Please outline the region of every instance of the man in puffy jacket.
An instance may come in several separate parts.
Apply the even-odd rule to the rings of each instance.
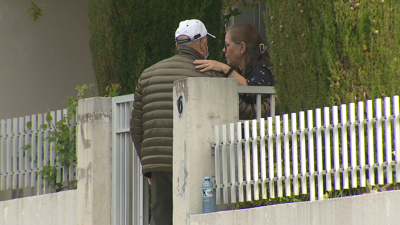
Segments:
[[[187,20],[181,22],[175,34],[175,38],[177,49],[177,54],[170,58],[163,60],[144,70],[139,79],[135,94],[134,108],[132,112],[131,123],[131,134],[137,153],[141,160],[144,175],[150,178],[152,187],[151,194],[151,202],[152,208],[151,225],[166,224],[172,224],[172,179],[173,125],[173,82],[182,79],[190,77],[225,77],[221,73],[210,71],[202,73],[195,69],[194,60],[199,59],[204,59],[208,57],[208,37],[216,38],[207,32],[206,28],[202,22],[198,20]]]

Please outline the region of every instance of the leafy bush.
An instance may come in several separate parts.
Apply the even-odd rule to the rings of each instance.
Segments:
[[[268,7],[268,13],[265,17],[270,48],[271,60],[274,65],[273,72],[276,77],[276,89],[280,101],[281,111],[285,113],[353,102],[395,95],[400,93],[399,59],[400,55],[400,27],[395,24],[400,24],[400,6],[397,0],[377,1],[344,1],[294,0],[280,1],[266,0]]]
[[[176,50],[174,39],[176,30],[180,21],[194,18],[199,19],[205,24],[209,33],[216,35],[218,39],[209,41],[210,58],[222,60],[223,20],[221,14],[222,1],[208,0],[175,0],[171,1],[157,0],[152,1],[132,0],[119,0],[115,1],[97,0],[89,0],[89,11],[90,47],[92,55],[92,61],[99,90],[99,95],[104,95],[105,87],[113,83],[117,83],[121,85],[121,95],[134,93],[138,78],[144,69],[159,61],[174,55]]]

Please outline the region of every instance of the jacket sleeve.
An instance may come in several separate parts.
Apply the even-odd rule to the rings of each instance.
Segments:
[[[247,102],[241,97],[243,96],[239,96],[239,119],[242,120],[246,120],[255,119],[256,117],[256,104],[254,103]],[[262,118],[266,118],[270,116],[270,102],[269,98],[267,98],[261,101],[261,116]],[[277,116],[279,112],[279,111],[276,106],[275,112]]]
[[[212,71],[207,71],[206,73],[205,71],[205,76],[208,77],[214,77],[225,78],[224,74],[220,72]]]
[[[130,125],[130,131],[131,137],[138,155],[141,160],[141,145],[143,140],[142,117],[142,92],[140,82],[139,80],[138,86],[137,84],[136,91],[134,97],[135,99],[133,104],[133,108],[131,116]]]
[[[242,96],[239,96],[239,119],[242,120],[246,120],[253,119],[255,118],[255,114],[256,108],[255,110],[255,105],[254,103],[250,103],[243,100]]]

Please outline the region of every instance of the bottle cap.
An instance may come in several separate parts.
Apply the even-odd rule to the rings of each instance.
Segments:
[[[210,177],[209,176],[205,176],[205,179],[210,179]]]

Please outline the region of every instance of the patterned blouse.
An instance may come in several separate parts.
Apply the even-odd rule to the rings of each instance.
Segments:
[[[248,84],[248,86],[273,86],[274,84],[274,78],[268,67],[264,64],[259,64],[253,69],[247,77],[246,80]],[[243,94],[242,97],[244,101],[254,103],[256,102],[256,94]],[[264,99],[270,96],[271,95],[262,95],[262,99]]]

